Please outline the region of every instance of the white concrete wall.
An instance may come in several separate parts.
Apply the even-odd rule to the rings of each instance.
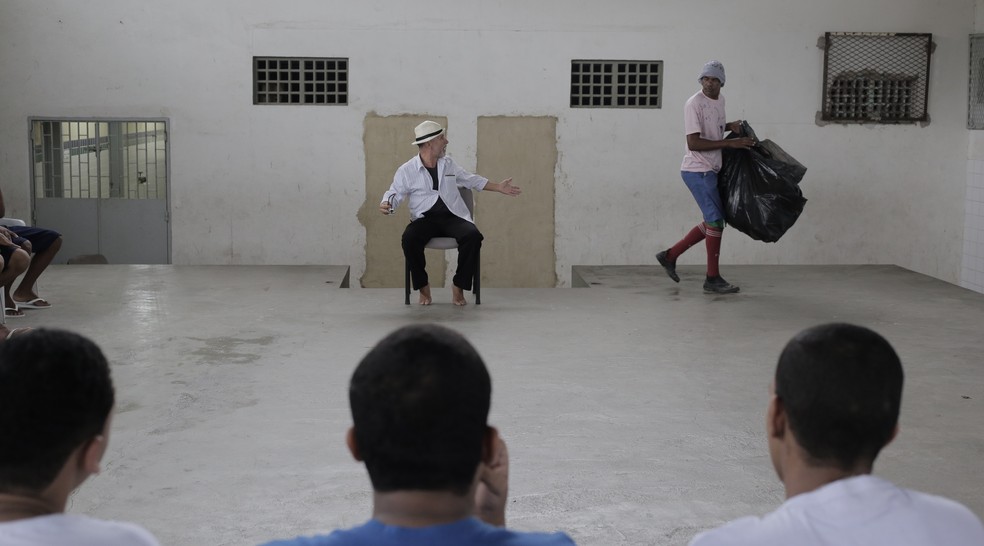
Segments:
[[[12,215],[25,215],[29,205],[27,116],[169,117],[174,264],[349,264],[356,279],[364,268],[364,231],[355,214],[365,197],[362,124],[365,114],[433,113],[449,116],[451,152],[466,167],[474,167],[476,119],[482,115],[546,115],[558,117],[556,230],[557,275],[567,285],[572,264],[654,264],[653,252],[675,241],[700,218],[677,173],[683,149],[681,104],[697,89],[696,74],[704,61],[718,57],[726,65],[729,118],[747,118],[762,138],[771,138],[810,168],[802,187],[809,202],[798,224],[776,245],[755,242],[731,229],[725,236],[722,263],[894,263],[956,284],[962,274],[969,139],[966,128],[967,35],[974,31],[977,0],[828,0],[668,1],[618,0],[610,2],[441,0],[340,2],[305,0],[277,3],[248,0],[145,2],[106,0],[100,2],[7,0],[0,5],[0,180]],[[932,62],[929,112],[933,123],[927,126],[816,126],[821,93],[822,51],[815,44],[824,31],[932,32],[937,46]],[[251,56],[342,56],[351,58],[350,104],[345,107],[252,106]],[[575,58],[656,59],[665,61],[664,107],[659,110],[569,109],[569,62]],[[684,256],[687,263],[703,263],[702,251]]]
[[[966,209],[963,249],[963,264],[961,272],[960,285],[973,290],[984,293],[984,159],[970,159],[968,163]]]
[[[976,129],[970,132],[967,164],[964,232],[962,254],[962,265],[959,284],[964,287],[984,293],[984,132]],[[974,33],[984,32],[984,0],[975,0],[975,20]]]

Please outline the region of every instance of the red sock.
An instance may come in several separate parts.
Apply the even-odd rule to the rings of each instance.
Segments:
[[[706,231],[707,269],[707,277],[715,277],[719,276],[719,258],[723,229],[707,226]]]
[[[678,257],[691,247],[705,238],[705,232],[706,228],[704,222],[696,226],[682,239],[669,249],[667,257],[671,262],[675,262]]]

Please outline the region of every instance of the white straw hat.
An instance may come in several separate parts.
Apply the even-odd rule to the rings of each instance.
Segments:
[[[415,140],[413,144],[419,145],[429,141],[439,136],[444,133],[444,128],[439,124],[433,121],[428,121],[423,122],[415,127]]]

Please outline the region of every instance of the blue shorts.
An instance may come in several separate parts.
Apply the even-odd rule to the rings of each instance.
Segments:
[[[48,249],[61,235],[61,234],[53,230],[28,226],[8,226],[7,229],[17,235],[21,240],[25,239],[31,242],[32,252],[36,254],[41,253]],[[20,244],[19,240],[13,242]]]
[[[724,222],[723,206],[718,188],[718,178],[717,173],[713,171],[701,172],[681,171],[682,178],[695,199],[703,215],[704,223]]]

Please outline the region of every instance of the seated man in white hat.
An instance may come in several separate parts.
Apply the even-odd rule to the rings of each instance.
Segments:
[[[410,208],[411,223],[405,229],[402,239],[402,247],[410,269],[413,288],[419,291],[419,304],[430,305],[432,301],[428,278],[425,268],[424,247],[432,237],[454,237],[458,245],[458,266],[453,279],[452,300],[455,305],[466,305],[464,291],[471,289],[479,251],[483,239],[458,191],[459,187],[485,191],[490,190],[513,196],[519,195],[522,190],[512,185],[512,178],[496,183],[466,171],[445,154],[448,143],[444,128],[436,122],[424,121],[415,128],[415,141],[420,153],[397,169],[391,187],[384,195],[379,207],[382,214],[388,214],[406,199]]]

